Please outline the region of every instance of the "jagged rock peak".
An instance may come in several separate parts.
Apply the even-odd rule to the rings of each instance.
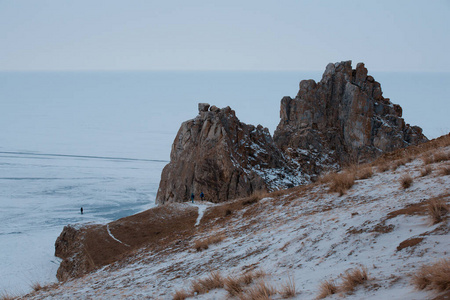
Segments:
[[[402,118],[402,110],[400,106],[392,103],[389,99],[383,97],[381,86],[368,72],[363,63],[358,63],[356,69],[352,69],[351,61],[344,61],[333,64],[328,64],[320,82],[317,83],[313,80],[304,80],[299,83],[300,90],[295,98],[285,97],[281,100],[280,122],[274,134],[274,140],[283,151],[303,165],[308,161],[310,167],[318,173],[329,165],[338,168],[345,163],[370,160],[384,152],[420,143],[427,140],[420,127],[407,125]]]
[[[239,121],[234,112],[229,106],[221,109],[206,103],[200,103],[197,117],[182,124],[174,141],[170,157],[171,161],[163,170],[159,189],[157,194],[156,203],[161,204],[171,202],[183,202],[189,200],[192,192],[198,200],[199,193],[203,192],[207,201],[219,202],[250,195],[255,191],[264,190],[272,190],[306,182],[305,178],[298,175],[293,163],[277,148],[267,128],[260,126],[248,125]]]

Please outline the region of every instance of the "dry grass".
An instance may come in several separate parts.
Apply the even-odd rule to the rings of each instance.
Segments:
[[[194,295],[196,293],[199,294],[203,294],[208,292],[211,290],[224,287],[224,279],[219,272],[215,271],[217,272],[212,272],[205,278],[192,281],[191,286],[191,291]]]
[[[432,224],[436,224],[442,221],[445,215],[449,212],[449,208],[445,201],[442,199],[432,199],[428,204],[428,213],[432,220]]]
[[[434,153],[434,162],[440,162],[450,160],[450,152],[438,151]]]
[[[434,163],[446,161],[450,160],[450,152],[439,151],[435,151],[435,152],[431,154],[427,154],[427,156],[423,158],[422,159],[425,165],[431,164]]]
[[[233,276],[229,276],[224,279],[224,287],[227,292],[232,296],[239,296],[243,291],[243,286],[242,286],[240,278],[238,278]]]
[[[319,290],[319,294],[317,297],[317,299],[321,299],[326,298],[326,297],[337,293],[338,292],[338,288],[334,280],[325,280],[320,283]]]
[[[251,271],[244,274],[238,277],[232,276],[227,277],[224,281],[224,285],[225,289],[230,295],[235,296],[241,295],[244,289],[244,286],[250,285],[252,283],[257,279],[266,276],[265,272],[261,270],[257,270],[259,271]]]
[[[384,161],[383,163],[379,164],[377,168],[378,172],[382,173],[388,171],[390,168],[390,166],[388,162]]]
[[[399,167],[404,165],[408,162],[407,161],[404,157],[404,159],[397,160],[393,162],[392,161],[391,167],[392,171],[394,171]]]
[[[255,273],[251,272],[248,272],[239,277],[239,282],[242,284],[248,285],[252,283],[254,280],[256,276],[255,277]]]
[[[289,277],[287,282],[281,286],[281,288],[279,291],[279,292],[283,298],[287,299],[288,298],[292,298],[296,296],[296,288],[294,280],[290,277]]]
[[[434,157],[431,153],[430,155],[422,158],[423,163],[426,165],[428,165],[434,163]]]
[[[203,294],[207,292],[208,290],[197,280],[195,280],[191,282],[191,287],[190,292],[191,290],[192,294]]]
[[[421,176],[423,177],[428,175],[431,174],[432,170],[432,167],[428,165],[424,167],[425,168],[421,170]]]
[[[31,288],[35,291],[37,292],[38,291],[42,290],[43,288],[41,284],[37,282],[33,283],[32,282]]]
[[[356,175],[355,172],[349,171],[343,171],[345,172],[337,173],[331,173],[327,174],[318,180],[322,183],[327,183],[329,184],[329,188],[328,192],[332,193],[337,192],[340,196],[344,195],[347,190],[351,188],[354,184]]]
[[[257,190],[259,191],[254,191],[250,196],[243,199],[242,200],[242,205],[244,205],[245,206],[254,204],[258,202],[262,199],[268,196],[268,194],[266,191],[262,190]]]
[[[4,291],[0,293],[0,300],[12,300],[18,298],[15,296],[11,295],[5,291]]]
[[[224,287],[224,279],[220,273],[216,271],[210,273],[209,276],[203,279],[198,280],[201,285],[207,290],[211,290]]]
[[[400,179],[400,182],[403,189],[407,189],[407,188],[411,187],[411,186],[413,182],[413,178],[409,174],[405,174],[407,175],[403,175]]]
[[[446,291],[450,290],[450,259],[442,259],[431,265],[423,265],[412,278],[412,282],[414,286],[418,289],[422,290],[426,288],[429,289],[433,289],[439,291]]]
[[[345,272],[345,273],[342,277],[342,283],[340,287],[340,290],[344,292],[352,292],[355,288],[357,286],[364,283],[364,282],[368,280],[368,275],[367,270],[364,266],[360,268],[355,269]]]
[[[439,175],[444,176],[450,175],[450,167],[448,166],[444,166],[440,168],[439,171]]]
[[[276,294],[276,290],[265,282],[261,281],[247,290],[244,294],[240,296],[240,299],[245,300],[269,300],[272,295]]]
[[[369,166],[361,169],[357,171],[356,175],[357,179],[361,180],[362,179],[367,179],[373,176],[373,172],[372,167]]]
[[[183,300],[191,296],[191,294],[190,294],[184,290],[178,290],[178,292],[177,290],[173,296],[173,300]]]
[[[208,249],[210,245],[219,243],[225,239],[225,236],[222,234],[218,234],[220,235],[214,235],[204,239],[194,241],[194,249],[197,249],[195,250],[200,251]]]

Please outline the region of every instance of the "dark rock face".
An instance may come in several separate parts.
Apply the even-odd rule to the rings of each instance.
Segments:
[[[55,256],[61,258],[62,260],[58,269],[56,276],[59,281],[65,281],[70,278],[82,276],[92,270],[93,268],[87,256],[83,253],[82,249],[83,231],[72,226],[70,225],[64,227],[64,228],[60,235],[55,242]]]
[[[317,83],[313,80],[304,80],[300,82],[300,89],[296,98],[284,97],[281,102],[280,122],[274,134],[274,141],[282,151],[300,163],[307,173],[316,174],[329,167],[338,168],[348,163],[372,160],[382,153],[427,141],[420,128],[406,124],[402,118],[402,110],[400,106],[391,103],[389,99],[383,97],[381,87],[367,71],[363,63],[359,63],[353,71],[350,61],[327,65],[321,81]]]
[[[402,118],[402,109],[382,96],[381,85],[370,76],[361,62],[353,71],[350,61],[327,65],[321,81],[317,83],[313,80],[304,80],[300,82],[300,90],[295,98],[285,97],[281,100],[280,122],[272,138],[266,128],[244,124],[237,119],[235,112],[228,107],[221,109],[206,103],[199,103],[199,115],[194,119],[183,123],[172,146],[171,161],[163,170],[156,200],[158,204],[188,201],[192,192],[197,199],[202,191],[205,195],[205,199],[214,202],[220,202],[250,195],[253,191],[279,189],[306,183],[312,180],[325,170],[333,169],[337,170],[346,164],[373,160],[382,153],[427,141],[420,128],[406,124]]]
[[[305,177],[298,174],[298,167],[277,148],[267,128],[245,124],[239,121],[234,112],[228,107],[220,109],[215,106],[209,108],[209,104],[199,104],[199,114],[195,119],[187,121],[182,124],[173,144],[171,154],[171,161],[163,170],[156,200],[158,204],[188,201],[192,192],[198,200],[200,192],[205,193],[205,199],[214,202],[220,202],[250,195],[255,191],[276,189],[306,182]]]

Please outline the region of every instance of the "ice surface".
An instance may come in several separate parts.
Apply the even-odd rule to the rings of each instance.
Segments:
[[[33,283],[45,284],[56,281],[55,275],[59,262],[54,256],[54,242],[65,225],[75,223],[98,222],[104,223],[142,211],[153,206],[161,171],[166,162],[161,161],[71,157],[17,153],[11,154],[1,153],[0,158],[1,173],[0,178],[0,254],[0,290],[18,293],[26,292]],[[85,214],[79,213],[82,206]]]

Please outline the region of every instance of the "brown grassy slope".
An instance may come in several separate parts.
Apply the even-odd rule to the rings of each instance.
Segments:
[[[57,274],[58,279],[63,281],[73,277],[78,277],[102,266],[110,264],[134,253],[135,250],[143,247],[154,248],[159,248],[178,239],[183,239],[187,236],[191,236],[198,213],[196,207],[179,204],[156,207],[141,213],[117,220],[106,225],[87,225],[69,235],[67,230],[61,234],[56,244],[56,255],[63,259]],[[110,231],[121,243],[112,238],[107,231],[107,225]],[[75,261],[69,258],[75,255]]]

